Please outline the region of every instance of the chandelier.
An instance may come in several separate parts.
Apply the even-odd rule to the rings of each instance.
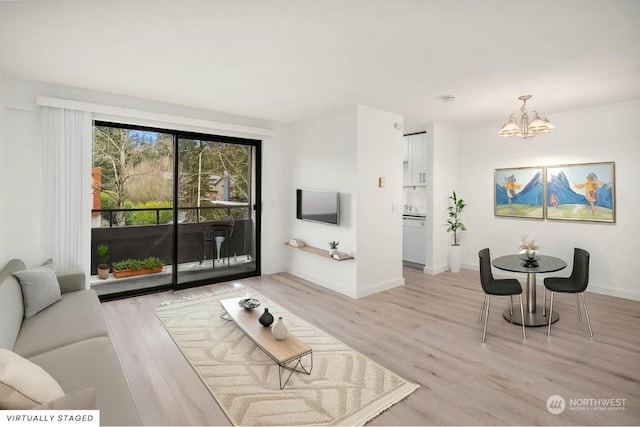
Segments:
[[[519,122],[515,113],[511,115],[506,123],[498,133],[498,136],[505,137],[517,136],[524,139],[535,136],[536,133],[547,133],[554,132],[556,129],[547,119],[545,115],[534,111],[534,115],[532,119],[529,116],[526,107],[526,101],[533,97],[530,95],[524,95],[517,98],[523,101],[523,104],[521,108],[521,116]]]

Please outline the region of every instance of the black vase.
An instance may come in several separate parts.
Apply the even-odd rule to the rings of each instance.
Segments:
[[[273,322],[274,318],[270,312],[269,314],[268,308],[264,308],[264,313],[259,317],[259,323],[266,327],[270,326]]]

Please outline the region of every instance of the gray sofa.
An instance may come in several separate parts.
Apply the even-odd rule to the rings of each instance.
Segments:
[[[100,303],[94,290],[85,289],[85,275],[81,272],[56,273],[61,291],[62,299],[29,318],[24,318],[23,296],[20,283],[12,273],[27,269],[22,261],[14,259],[0,272],[0,347],[10,350],[40,366],[57,381],[66,394],[85,388],[95,389],[95,409],[100,410],[101,425],[137,425],[141,423],[129,386],[111,341]]]

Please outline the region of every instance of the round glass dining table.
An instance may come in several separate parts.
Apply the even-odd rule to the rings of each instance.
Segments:
[[[548,324],[548,320],[544,300],[542,306],[538,306],[536,300],[536,273],[548,273],[563,270],[568,264],[561,259],[555,257],[544,255],[537,255],[534,262],[524,261],[521,255],[515,254],[496,258],[492,261],[493,266],[501,270],[520,273],[526,273],[527,277],[525,293],[524,320],[525,326],[543,326]],[[517,324],[521,325],[523,321],[519,310],[514,310],[511,315],[511,308],[507,308],[503,313],[503,318]],[[552,324],[560,318],[555,309],[552,318]]]

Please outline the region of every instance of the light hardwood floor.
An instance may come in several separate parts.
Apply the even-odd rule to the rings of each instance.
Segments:
[[[483,293],[479,283],[478,272],[465,270],[458,274],[448,273],[430,276],[412,268],[405,268],[405,286],[357,300],[342,295],[284,273],[236,282],[255,289],[284,307],[410,381],[420,384],[420,389],[371,421],[372,425],[640,425],[640,302],[589,293],[587,298],[594,334],[590,339],[585,321],[578,322],[574,295],[555,294],[554,307],[561,320],[552,326],[552,337],[546,337],[546,328],[527,328],[527,342],[522,341],[521,328],[504,320],[501,313],[508,303],[508,298],[493,297],[486,343],[482,344],[482,325],[478,320]],[[175,292],[168,292],[103,303],[113,339],[129,380],[141,416],[145,425],[231,425],[225,415],[175,345],[154,314],[154,309],[163,301],[233,285],[228,283]],[[598,410],[591,407],[570,406],[570,399],[626,399],[621,410]],[[568,406],[559,416],[546,411],[546,401],[552,395],[561,395]]]

